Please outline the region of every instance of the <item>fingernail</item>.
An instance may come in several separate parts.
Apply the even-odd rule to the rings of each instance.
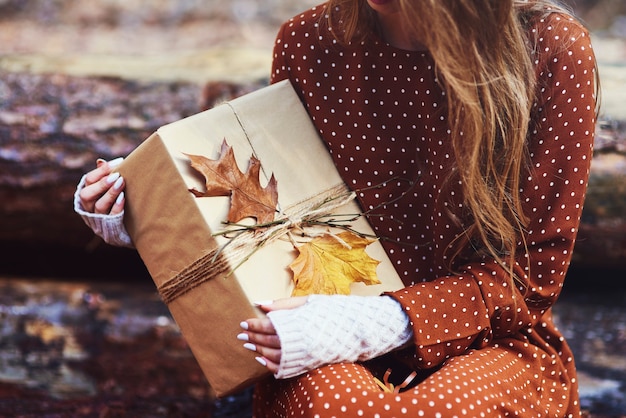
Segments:
[[[267,362],[264,358],[260,357],[255,357],[255,360],[265,367],[267,367]]]
[[[123,157],[119,157],[119,158],[114,159],[108,162],[109,167],[114,168],[112,167],[116,167],[122,163],[124,159]]]
[[[248,334],[244,333],[241,333],[237,335],[237,339],[243,341],[249,341],[249,337]]]
[[[116,181],[114,185],[113,186],[114,189],[116,190],[120,189],[124,180],[123,177],[120,176]]]
[[[96,166],[99,167],[103,164],[106,163],[106,160],[102,159],[103,158],[98,158],[96,161]]]
[[[120,173],[119,172],[115,172],[110,174],[109,174],[106,180],[107,184],[109,184],[113,183],[120,177]]]
[[[251,351],[256,351],[257,348],[256,345],[255,345],[251,343],[246,343],[242,346],[245,348]]]
[[[256,301],[252,303],[256,306],[265,306],[273,304],[274,301],[272,300],[262,300],[260,301]]]
[[[124,192],[121,192],[118,196],[115,203],[116,204],[118,205],[122,203],[125,197],[125,196]]]
[[[246,321],[242,321],[240,324],[240,327],[245,330],[248,330],[248,323]]]

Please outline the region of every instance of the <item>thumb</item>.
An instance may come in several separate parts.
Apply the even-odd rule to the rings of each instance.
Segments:
[[[254,304],[264,311],[269,312],[279,310],[293,309],[301,306],[305,304],[308,300],[308,296],[296,296],[298,297],[285,298],[272,301],[267,301],[257,302]]]

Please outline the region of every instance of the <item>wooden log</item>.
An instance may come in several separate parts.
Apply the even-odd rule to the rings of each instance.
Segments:
[[[241,95],[261,86],[263,82],[240,84],[229,82],[213,82],[202,85],[190,82],[130,81],[118,78],[0,72],[0,226],[0,250],[9,255],[2,262],[29,263],[23,248],[36,248],[56,260],[60,260],[59,249],[70,258],[75,250],[90,254],[96,251],[113,251],[96,239],[72,209],[73,192],[82,174],[93,168],[97,157],[109,159],[127,155],[158,127],[211,107],[216,103]],[[626,192],[623,188],[625,172],[611,170],[611,163],[592,167],[592,180],[585,209],[579,242],[575,252],[575,263],[626,268],[623,229],[626,222],[624,211]],[[599,124],[596,159],[604,161],[612,155],[623,159],[626,141],[624,122],[611,121]],[[11,257],[11,248],[20,248],[19,255]]]
[[[95,167],[96,158],[110,159],[127,155],[158,127],[190,115],[254,88],[250,86],[214,82],[203,86],[188,82],[141,82],[105,77],[77,77],[66,75],[37,75],[29,73],[0,72],[0,203],[0,248],[4,254],[2,263],[5,271],[13,264],[18,263],[23,266],[30,259],[24,253],[29,247],[33,252],[31,259],[40,259],[36,252],[49,252],[51,258],[58,258],[69,251],[92,252],[99,247],[104,251],[108,251],[72,210],[73,195],[80,176]]]

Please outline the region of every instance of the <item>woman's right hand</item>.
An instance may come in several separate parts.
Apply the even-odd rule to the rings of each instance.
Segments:
[[[119,173],[112,171],[123,161],[123,157],[108,161],[98,159],[96,168],[86,174],[84,187],[79,192],[79,197],[83,210],[92,213],[114,215],[121,213],[124,209],[125,198],[124,193],[125,182]]]

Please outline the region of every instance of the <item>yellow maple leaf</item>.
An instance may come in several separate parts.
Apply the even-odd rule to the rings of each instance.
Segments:
[[[289,266],[294,273],[294,279],[295,286],[292,296],[297,296],[313,294],[350,294],[350,285],[355,282],[362,282],[368,285],[380,284],[376,274],[376,269],[380,261],[371,258],[365,251],[365,247],[376,240],[359,236],[350,232],[344,232],[337,235],[340,240],[330,235],[324,235],[302,245],[297,248],[299,255]]]

